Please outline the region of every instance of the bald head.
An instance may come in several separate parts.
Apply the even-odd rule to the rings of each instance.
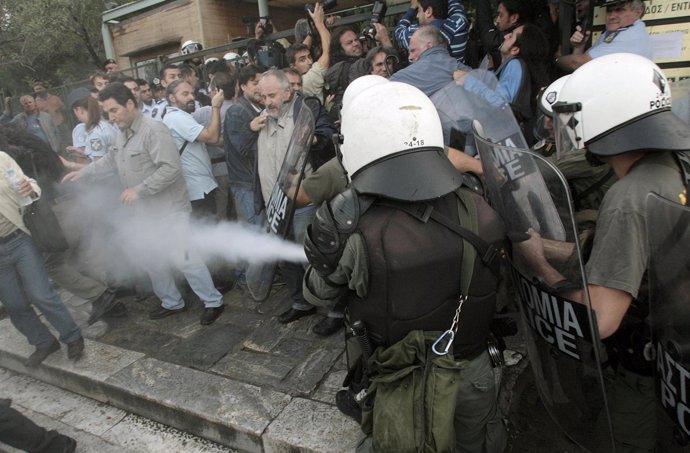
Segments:
[[[427,25],[421,27],[415,31],[410,41],[409,48],[409,60],[412,62],[416,62],[424,51],[430,48],[438,46],[446,46],[446,42],[445,39],[438,28],[432,25]]]

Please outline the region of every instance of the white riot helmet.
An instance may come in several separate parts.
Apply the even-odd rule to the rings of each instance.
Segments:
[[[366,75],[357,78],[350,83],[343,94],[342,105],[340,113],[341,117],[352,99],[353,99],[366,89],[376,85],[389,82],[389,80],[381,76],[375,75]]]
[[[599,57],[583,65],[573,73],[560,90],[557,101],[552,107],[555,114],[557,146],[561,154],[586,148],[593,154],[605,156],[638,150],[690,150],[690,126],[671,112],[671,93],[669,83],[659,67],[647,59],[636,55],[620,53]]]
[[[343,113],[341,129],[343,142],[339,147],[339,156],[354,188],[360,193],[368,193],[399,200],[414,201],[428,200],[442,196],[458,188],[462,181],[461,174],[455,170],[444,153],[443,132],[438,114],[431,100],[418,89],[410,85],[397,82],[386,82],[369,87],[353,98]]]
[[[566,75],[553,82],[544,89],[541,94],[539,100],[539,107],[541,112],[549,116],[553,116],[553,111],[552,107],[558,100],[558,95],[563,86],[570,77],[570,75]]]
[[[542,90],[539,96],[538,104],[539,110],[539,114],[535,122],[534,129],[534,136],[539,140],[543,140],[536,146],[542,146],[547,143],[551,144],[554,143],[554,137],[553,114],[552,105],[558,101],[558,94],[570,75],[566,75],[558,79]],[[555,152],[555,147],[552,148]]]
[[[185,55],[197,52],[202,50],[203,46],[199,42],[191,40],[188,40],[183,43],[181,47],[180,54]]]
[[[233,62],[238,60],[241,58],[240,57],[237,53],[233,52],[229,52],[224,55],[223,54],[223,59],[227,61]]]
[[[209,65],[218,61],[220,60],[216,57],[210,57],[206,59],[205,58],[204,63],[205,65]]]

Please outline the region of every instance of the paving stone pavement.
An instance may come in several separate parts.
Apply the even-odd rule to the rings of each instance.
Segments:
[[[80,419],[72,409],[80,404],[56,405],[44,389],[31,398],[22,396],[15,403],[22,405],[43,398],[47,399],[39,409],[26,408],[49,421],[61,410],[57,423],[86,434],[84,444],[94,441],[90,435],[104,442],[105,448],[85,451],[107,451],[109,442],[124,451],[177,451],[163,447],[141,447],[140,442],[165,445],[166,433],[178,433],[172,426],[225,445],[221,451],[325,453],[352,452],[363,436],[357,424],[340,413],[334,405],[335,396],[346,374],[343,331],[325,339],[314,335],[310,329],[326,314],[325,310],[287,325],[278,324],[275,317],[291,305],[286,286],[276,286],[267,301],[258,304],[239,288],[224,294],[225,311],[212,326],[201,326],[199,321],[204,305],[191,293],[185,296],[187,311],[161,320],[148,320],[148,313],[159,305],[154,296],[139,302],[132,297],[121,298],[128,311],[128,317],[100,321],[90,326],[86,323],[91,308],[89,303],[61,290],[61,295],[87,339],[85,357],[77,363],[68,361],[63,350],[49,357],[39,369],[33,371],[24,369],[21,362],[33,350],[6,319],[0,321],[0,366],[13,370],[8,376],[0,373],[0,380],[6,380],[8,390],[18,389],[30,378],[13,373],[18,372],[106,403],[93,410],[104,412],[90,420]],[[513,399],[526,396],[532,404],[536,396],[533,387],[518,381],[530,376],[523,339],[518,335],[507,338],[508,348],[517,352],[512,366],[505,368],[499,402],[507,416],[511,439],[509,452],[528,451],[532,453],[578,452],[553,426],[537,402],[526,412]],[[535,430],[546,433],[548,441],[532,442]],[[513,421],[511,413],[520,418]]]

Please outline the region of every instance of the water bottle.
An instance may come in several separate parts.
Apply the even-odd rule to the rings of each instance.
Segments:
[[[13,168],[7,168],[7,175],[11,189],[16,193],[16,199],[20,206],[27,206],[34,201],[29,197],[24,197],[19,195],[19,191],[20,181]]]

